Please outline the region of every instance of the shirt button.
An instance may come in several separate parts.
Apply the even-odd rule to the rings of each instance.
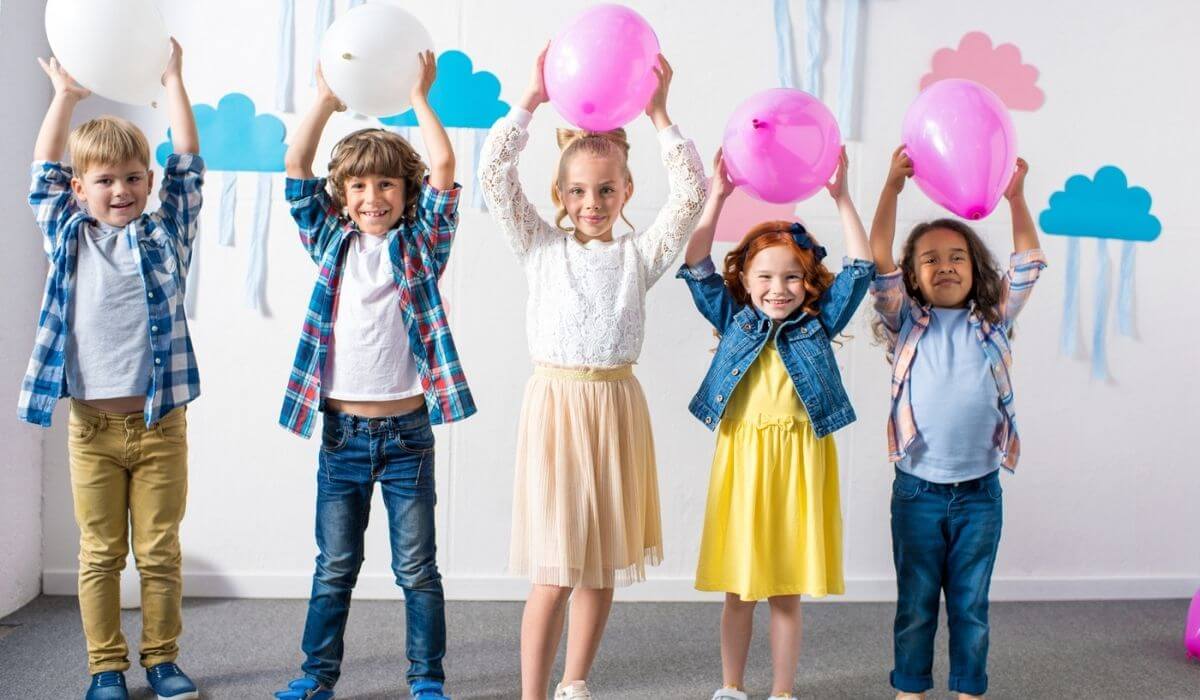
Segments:
[[[718,394],[716,398],[717,402],[722,402],[724,397],[723,396],[723,395]]]
[[[158,330],[159,330],[157,325],[155,325],[151,327],[151,331],[154,332],[158,332]]]
[[[153,291],[149,291],[151,292],[148,292],[148,297],[152,299],[155,296]]]
[[[736,376],[736,375],[740,374],[740,369],[736,368],[735,367],[732,371],[732,375]]]
[[[751,330],[751,324],[747,323],[743,325],[743,329],[748,331]]]
[[[161,365],[161,358],[156,357],[153,362],[157,365]]]
[[[712,418],[710,417],[706,417],[703,421],[707,424],[711,424],[712,422]]]

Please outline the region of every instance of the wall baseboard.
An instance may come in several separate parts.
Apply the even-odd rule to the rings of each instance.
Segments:
[[[1011,578],[995,578],[992,583],[991,596],[992,601],[1039,601],[1191,598],[1200,584],[1200,577],[1148,577]],[[184,572],[184,595],[196,597],[265,598],[308,598],[311,586],[311,573],[276,574],[246,573],[225,574]],[[527,581],[508,577],[448,576],[443,581],[448,600],[523,601],[530,587]],[[695,591],[690,578],[657,578],[617,591],[617,600],[626,601],[697,602],[721,600],[721,595]],[[826,598],[829,602],[889,602],[895,599],[895,584],[893,579],[858,578],[846,580],[847,595]],[[403,595],[390,576],[379,574],[361,575],[354,594],[357,599],[401,599]],[[47,595],[77,595],[77,579],[75,570],[48,570],[43,572],[42,592]]]

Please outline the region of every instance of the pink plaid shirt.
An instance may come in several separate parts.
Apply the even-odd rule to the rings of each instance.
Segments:
[[[910,397],[910,370],[920,340],[929,323],[929,308],[918,305],[906,293],[901,271],[897,269],[891,273],[876,276],[871,287],[874,308],[882,322],[887,340],[887,352],[892,363],[891,400],[887,431],[890,462],[897,462],[905,458],[907,450],[919,433],[914,420]],[[1008,334],[1013,321],[1025,304],[1046,263],[1046,257],[1041,249],[1012,254],[999,301],[1000,322],[994,326],[983,320],[972,308],[968,318],[988,359],[1006,419],[997,434],[997,445],[1003,458],[1002,465],[1011,471],[1015,469],[1020,453],[1020,443],[1017,429],[1011,379],[1012,354]]]

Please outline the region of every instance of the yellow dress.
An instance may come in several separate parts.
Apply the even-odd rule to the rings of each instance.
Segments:
[[[842,558],[842,532],[836,447],[831,435],[818,439],[773,341],[769,342],[735,389],[721,423],[711,473],[705,519],[695,585],[698,590],[737,593],[742,600],[757,600],[779,595],[823,595],[844,593]]]

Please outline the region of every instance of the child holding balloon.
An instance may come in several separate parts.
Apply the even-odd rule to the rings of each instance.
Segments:
[[[889,677],[900,698],[920,698],[933,686],[931,670],[941,591],[945,591],[950,640],[949,689],[965,699],[984,695],[987,687],[988,591],[1001,533],[1002,513],[999,467],[1014,469],[1020,454],[1011,383],[1011,328],[1046,264],[1023,192],[1027,165],[1020,158],[1004,195],[1010,203],[1014,248],[1007,273],[1002,276],[986,245],[968,225],[950,218],[918,224],[908,235],[897,267],[892,254],[898,197],[914,165],[902,146],[895,151],[872,225],[870,240],[878,271],[871,290],[877,317],[873,327],[892,364],[891,407],[887,430],[890,460],[895,463],[891,521],[898,593],[894,632],[895,666]]]
[[[659,84],[644,110],[657,129],[670,189],[669,200],[646,231],[617,230],[617,221],[634,190],[623,129],[595,133],[560,129],[557,139],[562,150],[551,195],[559,209],[554,226],[542,219],[521,188],[517,167],[533,111],[548,100],[543,75],[546,49],[536,62],[528,92],[508,116],[495,124],[484,146],[479,175],[488,208],[526,273],[530,289],[527,309],[528,337],[535,370],[526,387],[518,433],[510,571],[530,576],[534,585],[524,609],[521,636],[522,697],[545,698],[551,666],[561,636],[568,599],[571,619],[563,681],[556,689],[555,698],[590,698],[586,682],[611,606],[614,587],[643,579],[645,563],[657,564],[663,555],[653,438],[645,398],[632,369],[643,344],[645,294],[677,256],[702,209],[706,188],[702,164],[695,147],[668,118],[666,102],[673,69],[660,55],[655,73]]]
[[[175,663],[182,626],[182,584],[179,530],[187,495],[187,404],[199,395],[199,381],[182,299],[201,205],[204,170],[194,118],[182,78],[182,50],[172,38],[172,53],[163,76],[174,151],[164,163],[160,210],[144,213],[153,184],[148,139],[133,123],[114,117],[98,117],[67,133],[75,104],[90,95],[53,58],[40,64],[53,84],[55,94],[37,137],[29,201],[44,236],[50,267],[33,354],[20,392],[18,415],[28,422],[48,427],[58,398],[71,395],[68,453],[75,517],[80,530],[79,601],[91,676],[88,700],[122,700],[128,697],[123,673],[129,668],[128,647],[121,630],[120,577],[128,552],[130,531],[141,583],[142,631],[140,661],[158,697],[197,698],[196,686]],[[60,163],[66,150],[72,166]]]
[[[393,573],[404,592],[409,688],[417,700],[443,699],[446,638],[443,589],[436,561],[435,532],[434,436],[430,425],[460,420],[475,412],[442,304],[437,282],[446,266],[458,221],[459,185],[454,181],[455,159],[448,136],[429,104],[427,96],[437,74],[432,51],[419,54],[420,70],[410,96],[431,161],[428,169],[412,146],[400,136],[382,129],[360,129],[335,144],[327,178],[314,177],[312,165],[322,131],[332,114],[345,108],[318,74],[318,98],[301,124],[286,157],[287,193],[303,244],[319,269],[280,418],[286,428],[307,438],[320,408],[324,424],[317,476],[316,538],[319,551],[302,642],[304,674],[275,695],[286,700],[330,700],[344,653],[343,638],[352,594],[364,556],[364,539],[375,482],[380,485],[390,525]]]
[[[824,265],[825,250],[798,222],[772,221],[756,225],[726,257],[720,274],[709,256],[724,201],[734,190],[721,155],[717,154],[710,196],[677,276],[686,282],[698,309],[721,336],[707,375],[688,409],[707,427],[718,431],[696,578],[696,589],[726,593],[721,623],[721,651],[724,686],[715,692],[712,700],[747,700],[742,687],[756,601],[766,599],[771,607],[772,697],[790,698],[801,647],[801,595],[843,594],[842,541],[837,453],[832,433],[856,420],[841,380],[831,341],[844,329],[865,296],[874,270],[866,233],[845,185],[848,161],[843,150],[834,181],[826,186],[841,215],[847,256],[836,277]]]

